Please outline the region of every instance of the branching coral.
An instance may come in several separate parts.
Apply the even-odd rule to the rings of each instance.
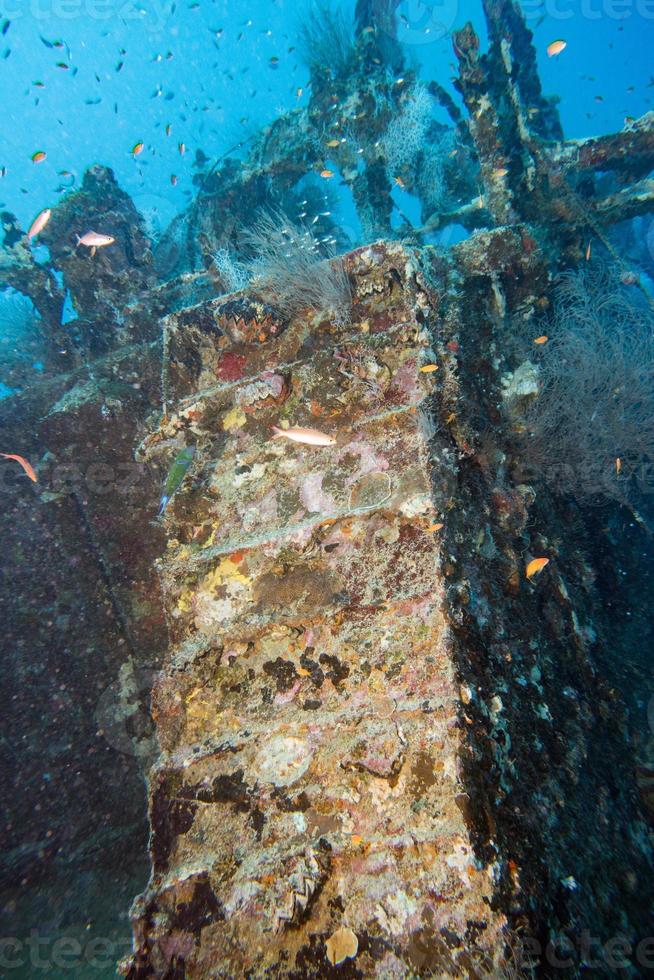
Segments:
[[[447,165],[456,146],[456,139],[453,129],[444,129],[430,139],[429,146],[424,149],[422,157],[418,167],[417,180],[417,187],[421,198],[428,212],[448,210],[453,204],[453,196],[448,185]]]
[[[219,274],[224,287],[229,292],[236,292],[245,289],[249,281],[249,277],[246,270],[242,266],[230,253],[227,249],[220,249],[213,255],[213,262],[216,269]]]
[[[404,102],[401,112],[393,117],[381,142],[386,161],[387,177],[392,184],[397,178],[410,181],[411,185],[418,192],[427,213],[446,209],[451,203],[446,172],[448,159],[455,146],[455,136],[453,130],[441,127],[433,118],[433,100],[426,87],[417,83]]]
[[[550,339],[543,345],[538,375],[538,394],[525,406],[521,452],[537,474],[561,490],[583,499],[628,499],[634,491],[651,492],[654,485],[654,319],[645,305],[639,303],[605,267],[563,274],[556,290],[552,321],[546,331]]]
[[[329,311],[337,322],[346,322],[349,318],[352,298],[349,281],[341,259],[321,258],[320,247],[311,232],[295,225],[280,211],[262,212],[247,235],[247,244],[253,254],[252,270],[255,284],[260,284],[274,292],[276,306],[284,316],[291,317],[305,307]]]
[[[424,146],[426,135],[432,121],[432,99],[424,85],[417,84],[405,101],[401,112],[393,118],[382,141],[383,149],[386,157],[388,176],[391,181],[413,167]]]

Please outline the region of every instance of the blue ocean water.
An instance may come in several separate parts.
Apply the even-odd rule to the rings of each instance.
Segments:
[[[310,8],[304,0],[33,0],[0,0],[0,91],[3,113],[0,147],[0,211],[14,215],[24,230],[44,208],[51,208],[80,186],[85,171],[96,163],[111,168],[121,188],[130,195],[155,241],[197,194],[197,176],[227,156],[245,158],[252,136],[285,112],[308,105],[311,94],[308,70],[299,55],[297,33]],[[544,94],[556,96],[566,138],[580,138],[620,131],[627,121],[654,109],[654,0],[523,0],[521,5],[534,36]],[[114,878],[94,877],[94,851],[90,845],[84,881],[75,873],[41,888],[31,875],[16,900],[3,891],[4,910],[24,932],[44,926],[49,935],[63,932],[78,938],[86,929],[112,939],[112,951],[128,943],[127,907],[148,876],[144,854],[122,860]],[[435,78],[459,101],[451,82],[455,69],[451,32],[471,20],[486,45],[482,0],[400,0],[398,33],[407,57],[425,81]],[[30,335],[30,310],[13,291],[0,296],[0,361],[5,350],[23,362],[21,389],[38,384],[44,371],[37,340]],[[340,203],[338,221],[354,246],[363,234],[348,191],[341,187],[334,189]],[[7,968],[12,952],[2,947],[1,976],[65,975],[65,966]],[[47,589],[39,584],[23,629],[27,638],[43,615]],[[24,846],[37,854],[45,877],[52,858],[47,839],[34,840],[27,833]],[[417,221],[419,201],[397,186],[392,196],[404,214]],[[654,219],[643,218],[633,232],[647,241],[654,262]],[[113,964],[76,970],[75,976],[113,976]],[[446,245],[467,233],[451,227],[432,239]],[[78,314],[68,292],[61,323],[74,324]],[[556,39],[567,42],[562,54],[548,58],[547,46]],[[51,560],[78,561],[77,556],[61,558],[60,544],[49,542]],[[137,808],[143,820],[135,833],[145,837],[145,800],[139,799]],[[63,844],[58,865],[77,866]],[[0,401],[16,390],[0,381]],[[27,700],[23,711],[37,713],[40,706]],[[35,246],[35,255],[47,261],[47,248]],[[66,742],[63,724],[51,737]],[[79,890],[79,916],[71,893]],[[436,109],[434,117],[446,123],[445,113]],[[65,613],[58,628],[69,629]],[[53,782],[44,765],[43,782]],[[66,907],[59,919],[51,910]],[[91,536],[89,549],[100,547]]]
[[[157,227],[162,228],[192,197],[195,154],[199,150],[213,160],[291,107],[308,104],[308,72],[298,55],[296,27],[309,5],[297,0],[227,0],[149,3],[136,0],[13,0],[2,4],[2,16],[11,22],[0,42],[0,76],[4,108],[0,166],[7,170],[0,182],[0,202],[26,226],[43,207],[51,206],[73,179],[59,174],[68,170],[78,184],[85,168],[98,161],[112,168],[121,185]],[[560,112],[566,137],[581,138],[622,129],[626,115],[636,117],[652,108],[654,94],[651,46],[654,41],[654,4],[649,0],[525,0],[522,6],[534,34],[544,92],[560,96]],[[451,79],[454,65],[450,32],[471,19],[484,40],[481,0],[442,0],[438,3],[403,0],[399,35],[427,78]],[[547,58],[546,45],[561,37],[569,43],[561,57]],[[42,164],[32,164],[31,156],[40,149],[48,154]],[[136,159],[130,151],[141,140],[146,146]],[[47,46],[43,41],[63,41],[62,48]],[[180,141],[187,147],[183,157],[177,152]],[[169,181],[173,173],[179,180],[174,188]]]

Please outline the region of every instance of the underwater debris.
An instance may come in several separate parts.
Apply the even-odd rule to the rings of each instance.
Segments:
[[[527,29],[513,0],[486,2],[491,51],[479,57],[471,33],[456,46],[469,110],[475,90],[481,125],[472,126],[449,104],[455,130],[425,129],[423,149],[393,181],[438,214],[411,230],[411,248],[383,241],[330,263],[322,246],[338,233],[330,226],[311,236],[305,272],[259,279],[243,297],[217,297],[212,255],[223,249],[241,272],[242,232],[262,205],[313,223],[338,207],[300,203],[298,184],[310,172],[317,187],[350,191],[365,235],[390,236],[394,192],[379,142],[403,108],[416,76],[407,64],[391,75],[382,52],[393,48],[396,0],[357,0],[357,39],[341,70],[317,66],[309,101],[265,128],[243,159],[224,160],[196,183],[198,194],[158,247],[156,273],[139,219],[102,179],[56,206],[46,237],[60,283],[29,258],[16,222],[0,258],[36,294],[37,280],[53,288],[51,322],[58,325],[65,294],[80,314],[64,339],[81,350],[72,383],[53,377],[58,418],[32,408],[62,458],[74,458],[75,431],[86,462],[103,448],[119,452],[143,434],[106,418],[107,402],[71,397],[88,377],[136,388],[144,363],[157,378],[133,409],[137,427],[157,425],[160,372],[164,403],[158,451],[174,453],[191,434],[199,439],[206,473],[150,531],[169,538],[158,554],[170,636],[153,699],[162,753],[149,779],[153,877],[134,907],[135,951],[125,970],[133,980],[158,973],[203,975],[221,963],[229,974],[302,976],[333,963],[361,976],[502,975],[498,956],[515,921],[545,938],[565,922],[566,939],[593,922],[602,936],[638,933],[648,852],[625,773],[631,761],[620,705],[595,666],[592,572],[569,514],[579,510],[516,477],[502,420],[503,325],[520,317],[533,370],[513,374],[519,397],[538,403],[550,345],[534,344],[534,314],[548,302],[551,270],[583,258],[588,217],[602,205],[602,225],[630,209],[652,210],[652,191],[629,182],[651,153],[651,138],[638,122],[611,147],[558,138],[556,109],[541,96]],[[158,487],[121,494],[76,497],[89,517],[71,518],[65,497],[48,502],[69,543],[84,520],[107,544],[106,574],[122,549],[144,545],[139,528]],[[335,435],[333,452],[273,451],[268,441],[270,422],[311,417]],[[115,229],[117,244],[93,264],[71,250],[72,230],[81,226]],[[421,248],[422,237],[447,222],[491,226],[509,221],[454,248]],[[129,625],[154,598],[134,590],[130,575],[115,575],[114,621]],[[539,588],[524,585],[526,555],[562,554]],[[334,284],[312,295],[313,282],[338,266],[347,276],[347,298],[333,302]],[[162,514],[188,474],[184,447],[167,475]],[[601,464],[625,481],[630,470],[614,445]],[[589,194],[576,211],[558,177]],[[558,888],[573,870],[580,884],[573,901]],[[120,363],[97,355],[140,343]],[[92,647],[85,623],[78,655],[83,668]],[[88,668],[74,698],[88,704]],[[158,316],[167,324],[160,364]],[[607,175],[599,159],[613,161],[618,176]],[[143,651],[152,651],[147,612]],[[126,629],[110,650],[119,659]],[[40,691],[55,689],[49,668]],[[477,942],[488,970],[474,962]],[[433,102],[448,102],[431,82]],[[350,930],[341,960],[343,922]]]

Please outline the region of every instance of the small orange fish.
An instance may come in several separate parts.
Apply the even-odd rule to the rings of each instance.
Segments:
[[[587,247],[585,255],[585,260],[588,262],[590,259],[591,255],[591,251],[592,241],[589,241]]]
[[[508,169],[504,167],[498,167],[493,169],[492,174],[494,177],[501,178],[508,174]]]
[[[33,163],[38,163],[43,162],[46,158],[46,153],[41,150],[36,152],[32,155],[31,159]]]
[[[51,214],[51,209],[45,209],[39,213],[39,214],[31,225],[27,233],[28,239],[31,239],[40,233],[49,221]]]
[[[567,46],[567,42],[563,40],[555,40],[548,45],[546,51],[549,58],[556,56],[563,52]]]
[[[327,147],[332,148],[338,147],[340,144],[340,140],[336,139],[332,139],[326,142]]]
[[[530,579],[537,574],[540,573],[549,562],[549,558],[542,557],[540,558],[536,558],[530,561],[526,567],[526,575],[527,579]]]
[[[431,373],[437,371],[439,368],[437,364],[429,363],[431,364],[426,364],[420,367],[420,373]]]
[[[622,467],[621,458],[617,457],[615,461],[616,474],[619,475],[621,471]]]
[[[133,147],[131,152],[134,157],[138,156],[143,150],[145,145],[144,142],[137,142]]]
[[[179,144],[178,142],[178,151],[180,155],[184,155],[186,148],[184,143],[180,142]]]
[[[333,177],[334,176],[334,172],[333,171],[328,169],[325,169],[321,171],[320,176],[325,179],[329,179]]]
[[[533,340],[533,343],[537,345],[542,345],[548,342],[548,335],[541,335]]]
[[[298,443],[315,446],[330,446],[335,444],[336,440],[332,437],[316,429],[308,428],[293,427],[288,429],[283,429],[273,426],[273,439],[285,438]]]
[[[440,530],[444,527],[444,523],[436,523],[429,525],[426,529],[427,532],[435,532]]]
[[[0,453],[0,457],[18,462],[31,481],[36,483],[38,480],[35,470],[25,458],[19,455],[15,454]]]
[[[396,176],[394,179],[396,184],[401,188],[404,189],[406,185],[402,178],[400,176]]]
[[[83,245],[92,249],[95,249],[99,247],[104,247],[114,243],[115,239],[111,236],[98,233],[93,231],[90,231],[81,236],[76,235],[77,241],[77,245]]]

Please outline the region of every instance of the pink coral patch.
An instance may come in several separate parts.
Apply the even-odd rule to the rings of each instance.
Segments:
[[[224,381],[237,381],[243,376],[246,362],[246,356],[230,352],[223,355],[218,366],[218,377]]]

